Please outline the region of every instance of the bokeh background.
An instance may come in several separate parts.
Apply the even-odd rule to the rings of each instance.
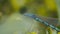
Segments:
[[[33,14],[34,14],[38,16],[39,16],[39,18],[43,19],[43,20],[48,22],[48,23],[53,25],[59,28],[60,28],[60,0],[0,0],[0,34],[60,34],[60,32],[58,32],[55,30],[51,28],[46,26],[46,25],[43,24],[38,22],[31,18],[23,15],[26,13]]]

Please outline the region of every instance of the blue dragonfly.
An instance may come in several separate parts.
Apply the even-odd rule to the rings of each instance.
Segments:
[[[47,26],[48,26],[53,29],[59,32],[60,30],[60,29],[53,25],[48,23],[49,22],[45,21],[42,19],[33,14],[26,14],[28,13],[24,14],[25,16],[30,17],[39,22]]]

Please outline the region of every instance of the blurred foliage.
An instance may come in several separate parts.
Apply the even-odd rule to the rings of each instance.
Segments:
[[[46,17],[58,18],[58,10],[57,10],[56,1],[55,0],[0,0],[0,20],[3,16],[5,16],[5,15],[9,15],[15,12],[23,11],[23,12],[20,13],[24,13],[27,12],[27,13],[33,13],[39,16],[41,15],[41,16],[45,16]],[[26,9],[24,9],[23,7],[26,7]],[[60,28],[59,26],[58,28]],[[23,10],[25,10],[23,11]],[[25,11],[26,10],[26,11]],[[24,11],[25,11],[25,12]]]
[[[22,7],[26,6],[29,13],[30,11],[32,14],[32,12],[39,15],[44,16],[56,18],[58,17],[57,11],[56,2],[53,0],[2,0],[0,4],[0,8],[1,12],[5,13],[6,14],[7,13],[8,14],[13,12],[11,11],[16,12],[14,11],[19,11],[21,7]]]

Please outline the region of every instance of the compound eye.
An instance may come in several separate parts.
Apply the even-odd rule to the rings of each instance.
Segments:
[[[19,10],[21,14],[23,14],[27,12],[27,7],[21,7],[23,8],[19,8],[21,9]]]

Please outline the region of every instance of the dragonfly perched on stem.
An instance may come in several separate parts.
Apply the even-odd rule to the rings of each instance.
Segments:
[[[26,14],[24,15],[32,18],[39,22],[43,23],[44,25],[48,26],[57,31],[60,31],[60,29],[51,24],[49,24],[49,23],[45,21],[33,14]]]

